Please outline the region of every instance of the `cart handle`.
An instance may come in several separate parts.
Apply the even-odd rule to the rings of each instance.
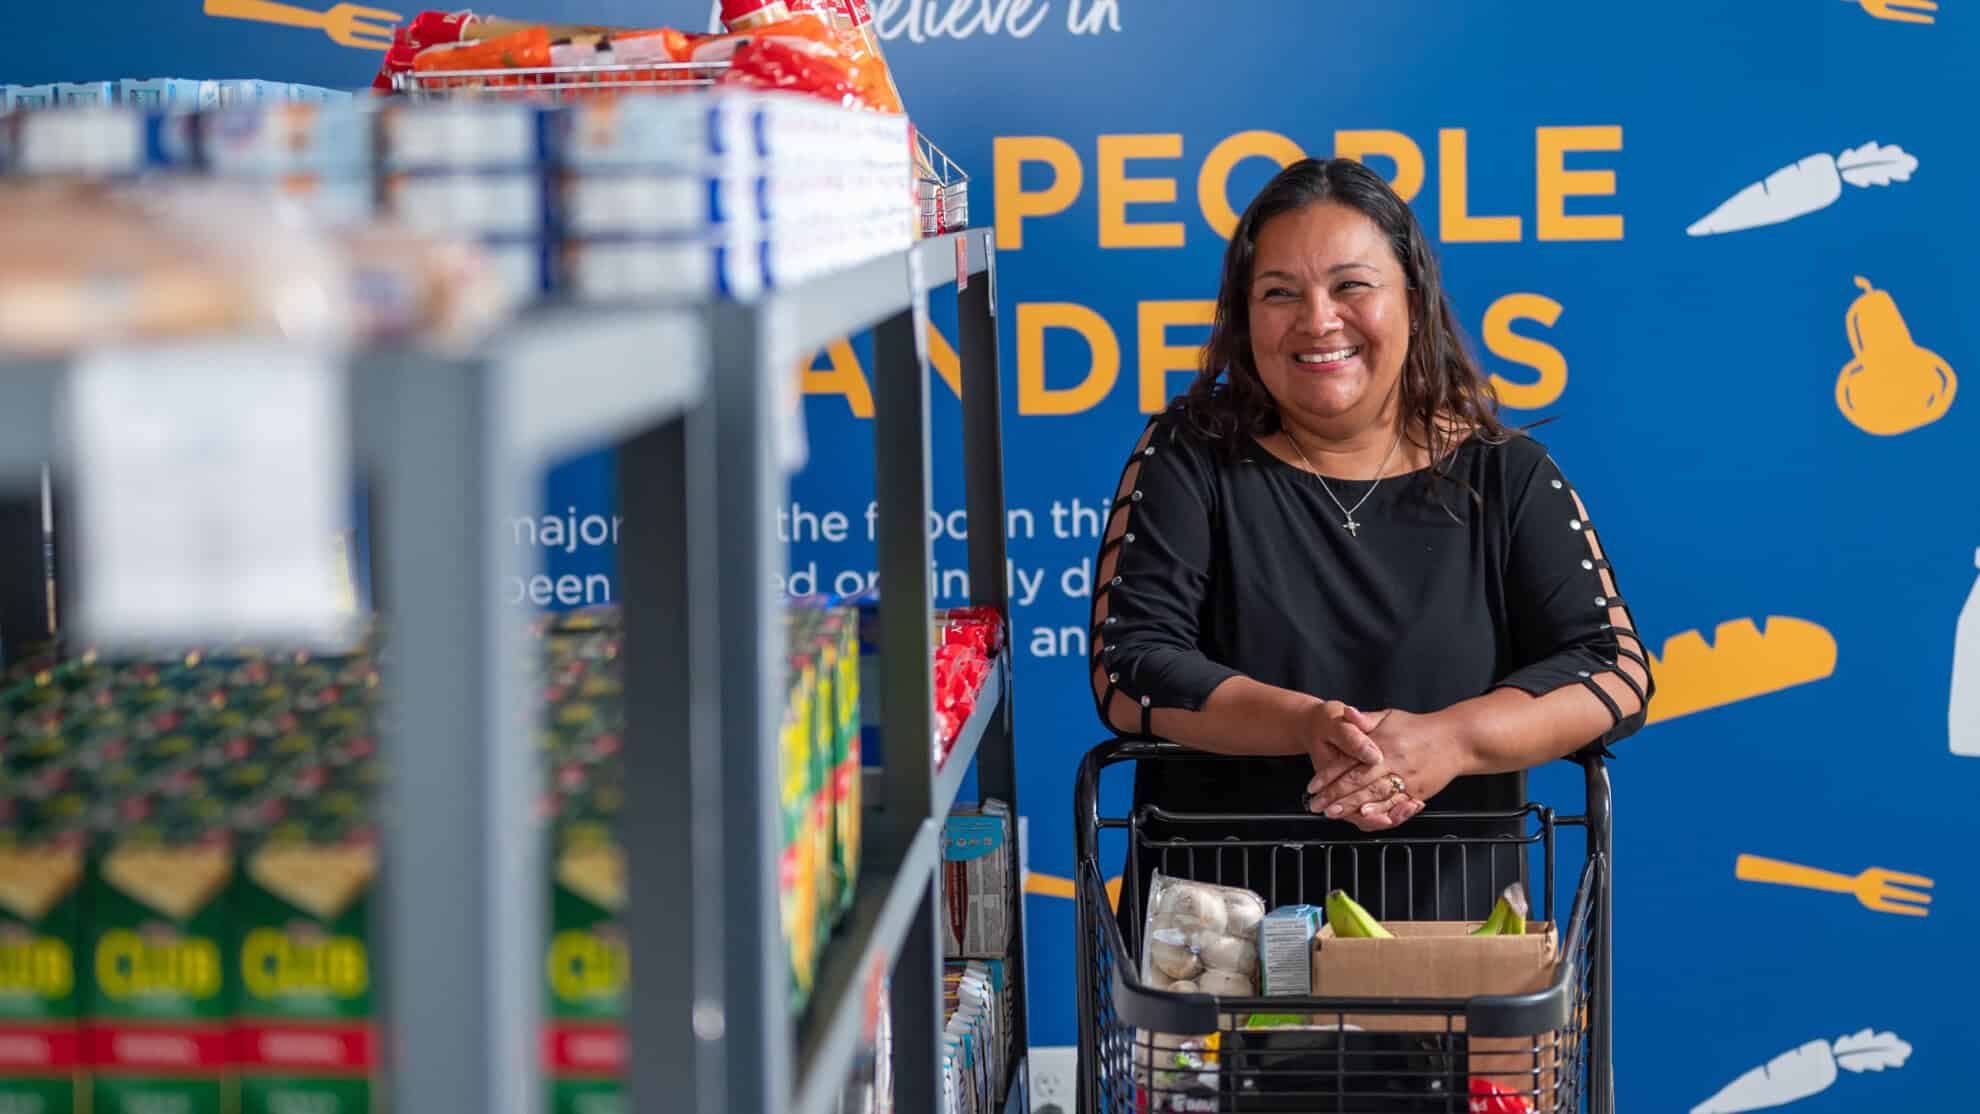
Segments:
[[[1097,843],[1099,827],[1098,794],[1100,773],[1107,767],[1124,762],[1145,760],[1230,762],[1250,760],[1250,756],[1225,755],[1198,750],[1174,743],[1115,737],[1095,745],[1083,757],[1077,771],[1073,820],[1078,861],[1098,866]],[[1588,828],[1589,852],[1610,860],[1612,807],[1610,782],[1604,757],[1598,748],[1591,748],[1568,757],[1584,767],[1586,809],[1582,816],[1555,816],[1555,823]]]

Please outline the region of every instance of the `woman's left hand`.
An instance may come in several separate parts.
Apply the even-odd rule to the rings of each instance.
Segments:
[[[1421,715],[1388,710],[1370,736],[1385,758],[1377,765],[1359,764],[1330,780],[1317,773],[1306,788],[1313,796],[1309,810],[1347,820],[1365,832],[1395,827],[1422,811],[1425,803],[1461,774],[1462,744],[1455,726],[1446,714]],[[1400,791],[1394,781],[1401,779]]]

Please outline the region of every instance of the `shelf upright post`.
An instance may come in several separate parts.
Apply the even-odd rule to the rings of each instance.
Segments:
[[[980,280],[961,273],[958,279],[966,286],[959,295],[959,352],[962,388],[962,429],[968,533],[968,552],[972,605],[996,607],[1008,625],[1009,591],[1001,412],[1000,368],[995,297],[995,235],[987,230],[965,234],[980,246],[986,269]],[[989,773],[979,761],[986,783]]]
[[[675,419],[629,438],[616,454],[619,507],[624,523],[619,550],[626,710],[625,777],[640,804],[621,813],[618,844],[628,852],[626,928],[631,971],[626,1017],[628,1109],[711,1114],[727,1110],[722,1072],[727,1024],[723,1007],[724,897],[722,755],[717,712],[719,671],[704,655],[722,636],[711,594],[717,582],[713,409],[705,400]]]
[[[925,342],[927,302],[918,255],[906,254],[907,307],[875,328],[875,437],[878,565],[880,578],[880,706],[883,726],[882,836],[894,856],[902,852],[920,824],[932,817],[934,799],[932,648],[930,644],[931,545],[926,524],[931,495],[928,370]],[[898,1110],[929,1111],[940,1109],[941,944],[935,915],[940,905],[940,868],[932,872],[897,959],[893,979],[894,1031],[893,1077]]]
[[[996,294],[996,255],[994,230],[965,233],[980,244],[985,269],[980,278],[958,274],[965,287],[959,295],[959,350],[962,386],[962,428],[972,604],[997,608],[1005,627],[1007,646],[1016,637],[1011,625],[1007,563],[1007,521],[1002,433],[1001,376]],[[981,795],[1007,802],[1013,817],[1020,815],[1016,774],[1012,675],[1008,670],[996,719],[977,756]],[[1028,985],[1025,980],[1024,896],[1020,891],[1013,904],[1012,956],[1006,976],[1020,996],[1011,1038],[1014,1064],[1022,1060],[1028,1047]],[[1007,662],[1015,668],[1015,647],[1008,651]]]
[[[529,721],[528,644],[523,610],[507,603],[503,590],[515,572],[516,548],[496,526],[527,502],[522,470],[502,449],[504,368],[481,361],[387,361],[365,361],[364,416],[391,496],[385,506],[392,665],[383,672],[393,728],[385,743],[392,770],[385,792],[383,886],[378,918],[386,966],[380,985],[387,1004],[390,1107],[425,1114],[536,1114],[543,1102],[539,1031],[542,941],[543,875],[539,824],[532,819],[539,779]]]
[[[25,653],[48,638],[50,632],[43,527],[43,502],[39,478],[23,483],[11,482],[18,478],[8,477],[9,482],[0,487],[0,651],[8,667],[22,659]]]
[[[43,533],[44,475],[55,444],[53,425],[57,385],[67,370],[64,364],[50,359],[9,363],[0,373],[0,503],[0,596],[0,653],[8,666],[19,660],[23,653],[46,638],[52,625],[46,586],[45,562],[47,554]]]
[[[715,568],[713,597],[721,619],[715,654],[721,776],[721,857],[727,869],[721,897],[726,954],[719,1000],[697,1004],[696,1033],[722,1046],[725,1112],[785,1110],[795,1085],[789,1032],[788,953],[782,942],[777,886],[779,848],[778,733],[786,697],[785,641],[776,589],[788,557],[770,524],[788,489],[778,435],[778,411],[793,370],[785,303],[771,298],[755,305],[719,303],[706,309],[715,415]],[[682,902],[700,901],[706,894],[681,894]]]

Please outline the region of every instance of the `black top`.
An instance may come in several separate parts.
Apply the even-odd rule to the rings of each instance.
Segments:
[[[1537,695],[1578,683],[1597,693],[1612,712],[1613,728],[1590,745],[1601,749],[1641,727],[1649,693],[1621,708],[1593,680],[1605,672],[1635,683],[1617,667],[1620,659],[1644,660],[1622,600],[1607,593],[1591,524],[1582,520],[1573,489],[1541,443],[1524,433],[1496,446],[1474,436],[1454,451],[1445,472],[1471,489],[1433,481],[1429,469],[1370,482],[1318,477],[1281,460],[1248,436],[1231,445],[1202,439],[1173,410],[1153,418],[1128,463],[1095,580],[1093,644],[1096,680],[1112,708],[1140,707],[1141,737],[1151,737],[1149,714],[1159,708],[1198,709],[1218,684],[1236,674],[1372,711],[1387,708],[1427,714],[1506,685]],[[1297,758],[1143,765],[1136,778],[1135,801],[1189,811],[1299,814],[1311,761]],[[1510,809],[1525,803],[1523,774],[1460,778],[1431,801],[1432,810]],[[1331,840],[1361,838],[1350,824],[1318,820]],[[1335,500],[1354,510],[1355,533]]]

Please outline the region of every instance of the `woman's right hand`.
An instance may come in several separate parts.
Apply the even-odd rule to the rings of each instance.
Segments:
[[[1314,703],[1303,715],[1297,734],[1309,756],[1316,774],[1327,784],[1357,766],[1381,764],[1384,756],[1370,736],[1382,722],[1383,715],[1371,715],[1337,700]]]

